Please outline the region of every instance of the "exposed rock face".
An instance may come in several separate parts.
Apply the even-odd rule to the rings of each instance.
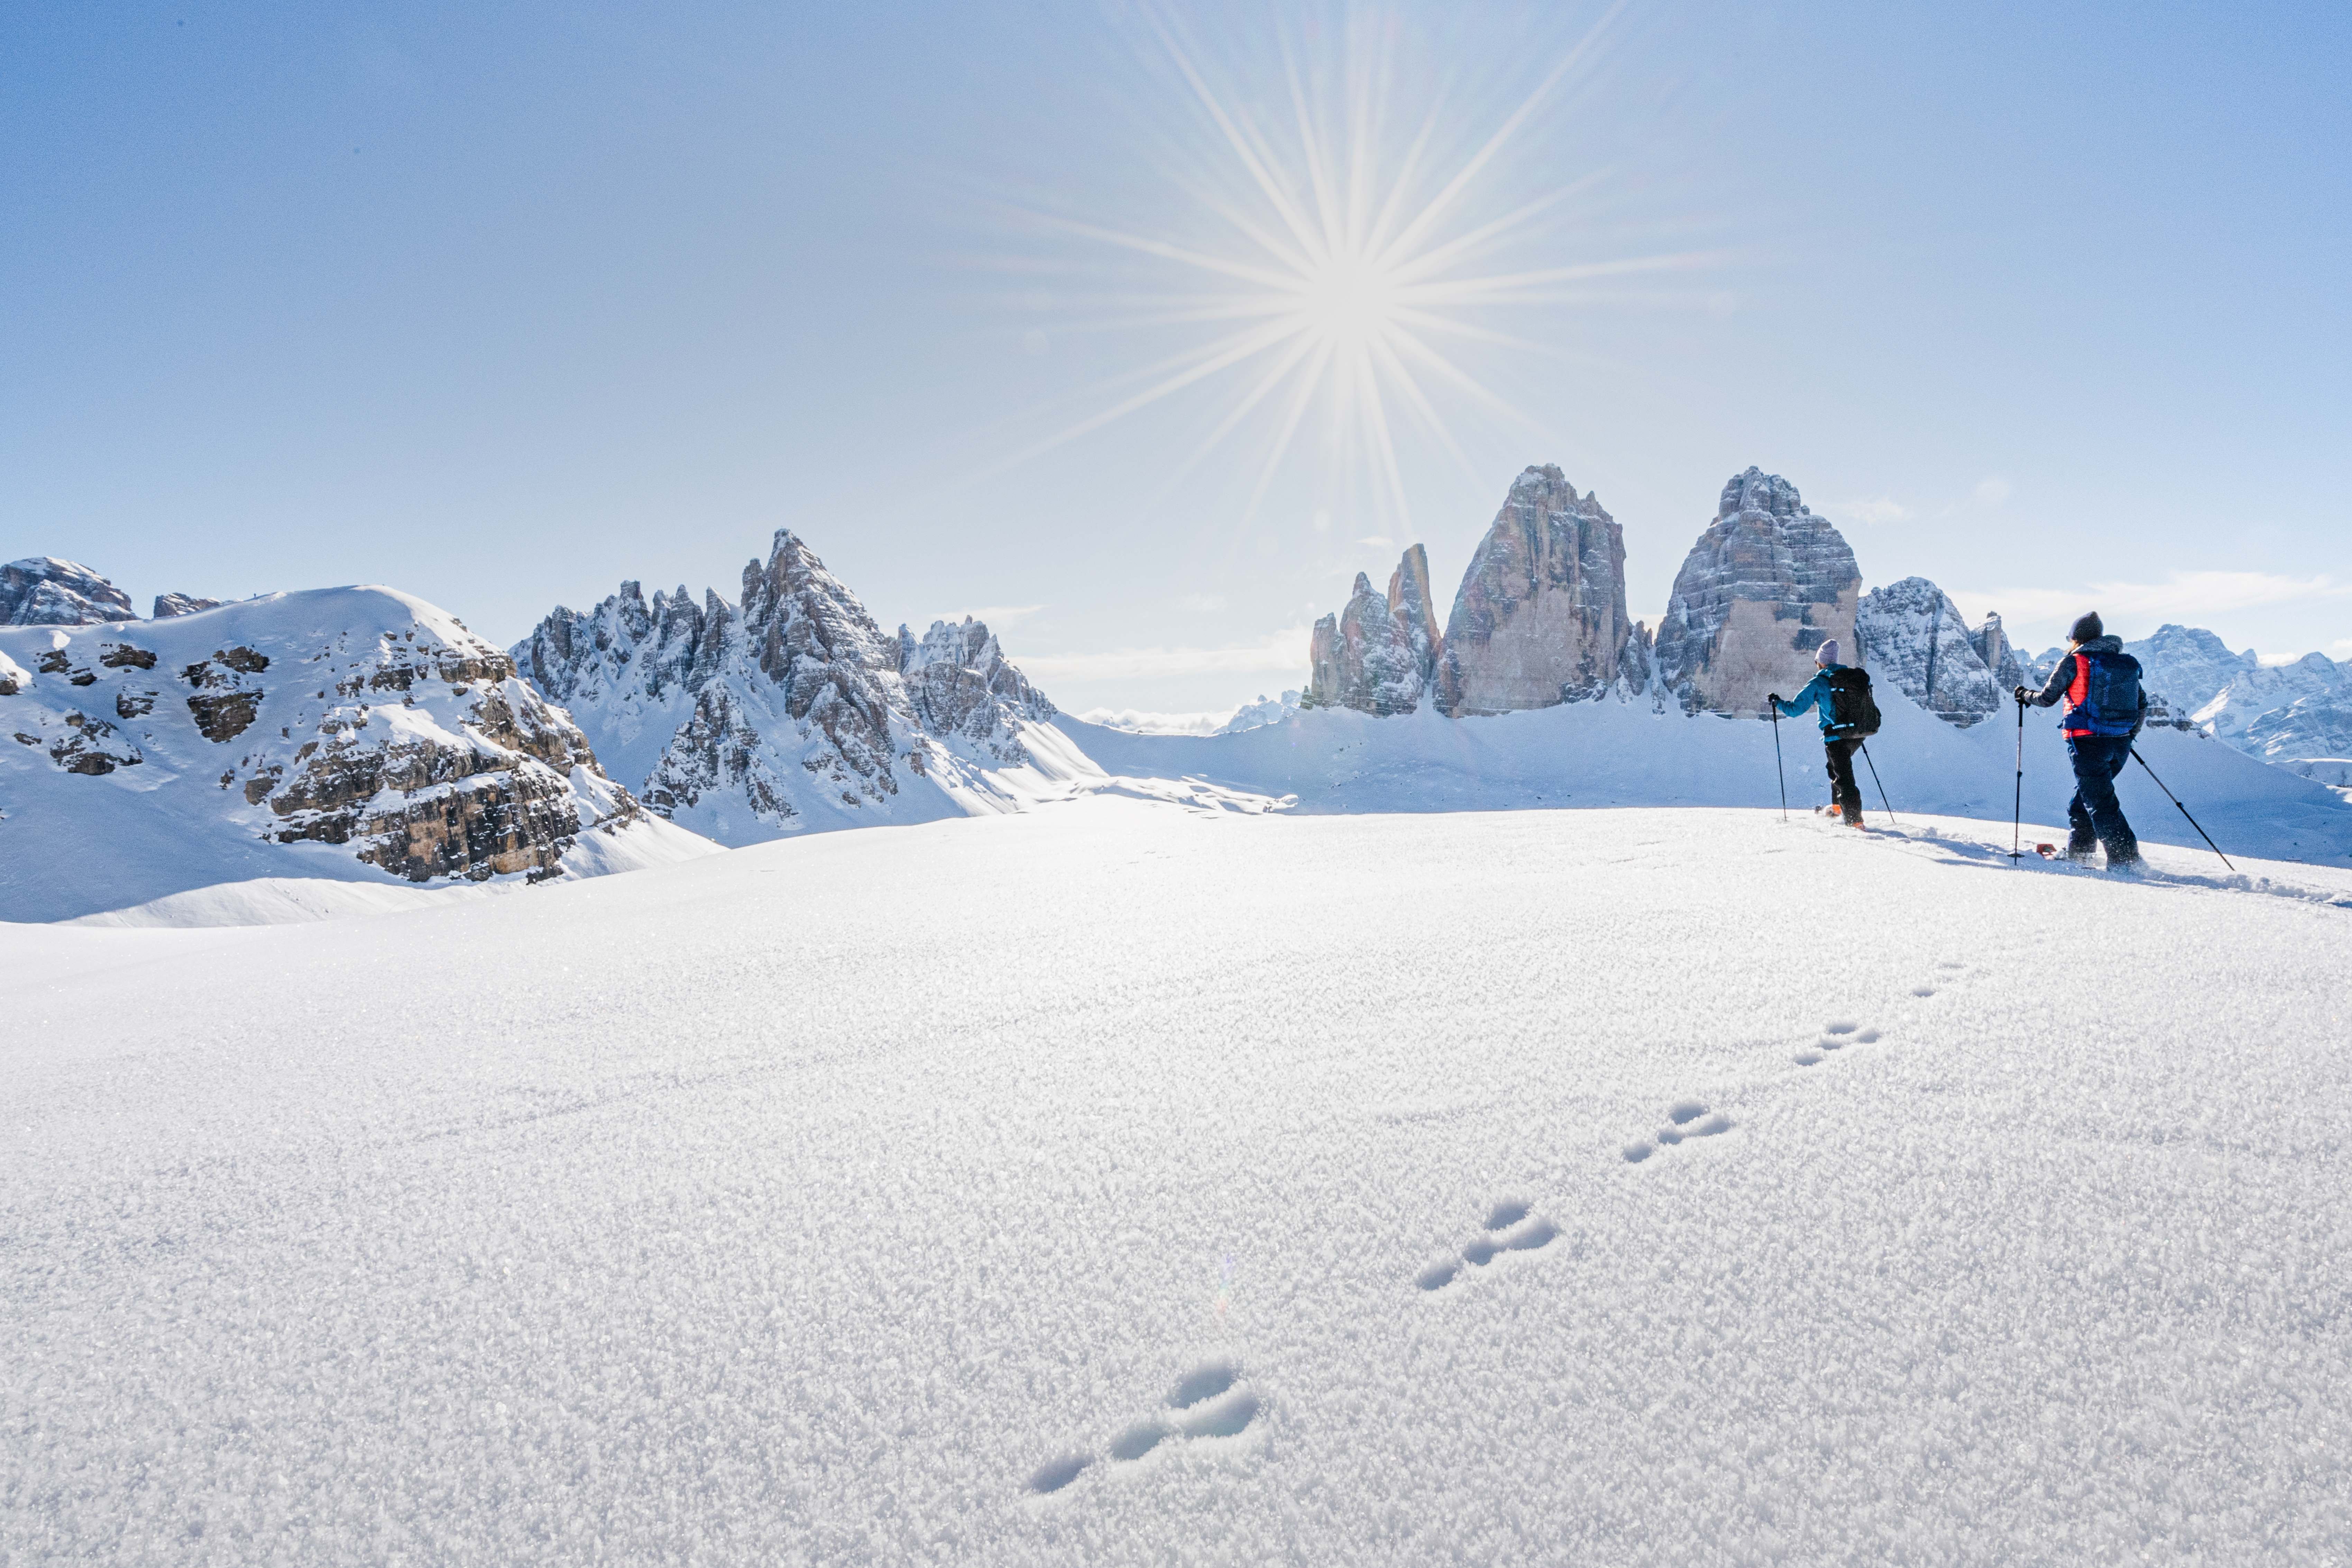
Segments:
[[[2027,681],[2027,671],[2007,637],[2000,616],[1989,613],[1984,623],[1971,634],[1972,644],[1990,672],[1999,691],[2006,695]]]
[[[684,586],[646,605],[635,582],[586,614],[558,607],[513,653],[525,676],[545,695],[572,710],[618,777],[640,782],[648,808],[730,843],[750,843],[802,828],[922,820],[971,809],[990,769],[1030,763],[1022,727],[1052,716],[1055,709],[1006,659],[984,624],[936,622],[925,636],[885,634],[853,593],[790,531],[778,531],[769,560],[746,565],[740,609],[710,592],[698,606]]]
[[[152,604],[152,618],[160,620],[191,614],[220,606],[225,601],[171,593],[155,595]]]
[[[1861,599],[1855,621],[1860,659],[1877,680],[1893,684],[1937,716],[1965,729],[2000,710],[2004,700],[1958,606],[1932,581],[1916,576],[1872,591]]]
[[[138,619],[129,597],[100,575],[79,563],[49,557],[26,558],[0,566],[0,626],[82,626]]]
[[[202,618],[172,617],[76,635],[65,628],[17,634],[36,670],[6,701],[5,718],[58,772],[95,778],[144,763],[164,775],[153,787],[165,835],[215,818],[242,843],[325,844],[413,880],[553,876],[585,832],[624,829],[642,817],[636,802],[604,778],[581,731],[518,678],[511,659],[428,605],[383,590],[345,588],[245,601]],[[74,827],[74,799],[37,780],[17,776],[11,793],[34,792],[57,809],[58,832]],[[109,836],[121,825],[100,811],[92,820]],[[113,721],[91,713],[96,702],[111,703]],[[176,685],[184,705],[158,700]]]
[[[1349,604],[1335,616],[1324,616],[1314,627],[1310,646],[1310,681],[1301,707],[1315,708],[1340,707],[1380,715],[1413,712],[1423,693],[1422,668],[1405,624],[1392,615],[1389,599],[1373,589],[1366,574],[1358,573]]]
[[[935,737],[959,736],[1000,763],[1017,765],[1032,760],[1015,728],[1022,721],[1041,721],[1054,716],[1055,708],[1003,655],[1000,645],[984,624],[967,616],[958,625],[937,620],[919,641],[903,623],[898,631],[898,669],[914,718]]]
[[[1454,716],[1539,708],[1601,696],[1618,679],[1620,657],[1632,625],[1626,610],[1622,530],[1592,495],[1580,497],[1559,468],[1547,466],[1523,471],[1475,554],[1454,602],[1436,664],[1439,705]]]
[[[1811,678],[1815,649],[1828,637],[1852,649],[1861,577],[1851,549],[1832,525],[1806,509],[1794,484],[1752,467],[1726,484],[1716,520],[1704,531],[1679,572],[1655,642],[1658,677],[1688,711],[1761,712],[1770,691],[1790,694]]]
[[[1423,691],[1434,691],[1444,643],[1437,624],[1425,548],[1417,543],[1407,549],[1391,577],[1387,596],[1390,612],[1402,628]]]

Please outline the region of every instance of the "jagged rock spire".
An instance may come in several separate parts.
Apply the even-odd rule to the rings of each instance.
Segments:
[[[1658,677],[1688,711],[1760,712],[1769,691],[1790,695],[1811,676],[1815,650],[1830,637],[1852,649],[1861,577],[1852,550],[1832,524],[1808,510],[1793,483],[1752,466],[1726,483],[1715,519],[1696,541],[1677,576],[1654,646]]]
[[[1591,493],[1580,497],[1556,465],[1524,469],[1474,555],[1453,605],[1437,664],[1439,704],[1448,714],[1493,713],[1600,697],[1619,679],[1621,656],[1632,626],[1625,604],[1622,531]]]

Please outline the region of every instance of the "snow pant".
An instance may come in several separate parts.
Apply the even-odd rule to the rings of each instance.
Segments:
[[[2094,837],[2104,847],[2109,864],[2127,863],[2140,858],[2135,834],[2125,817],[2113,783],[2130,759],[2132,743],[2130,737],[2068,736],[2067,742],[2077,786],[2068,808],[2071,831],[2070,849],[2086,852]]]
[[[1861,742],[1855,739],[1829,739],[1824,742],[1828,773],[1831,782],[1832,803],[1849,824],[1859,824],[1862,820],[1862,799],[1853,765],[1855,752]]]

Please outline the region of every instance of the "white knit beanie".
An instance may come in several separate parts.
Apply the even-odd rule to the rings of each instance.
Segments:
[[[1825,668],[1838,662],[1839,646],[1837,639],[1832,638],[1824,641],[1817,651],[1816,661],[1819,666]]]

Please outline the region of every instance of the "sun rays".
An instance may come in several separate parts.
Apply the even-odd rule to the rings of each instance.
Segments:
[[[1317,436],[1327,473],[1360,499],[1378,522],[1409,528],[1412,517],[1399,447],[1409,433],[1471,471],[1452,422],[1466,410],[1531,429],[1532,422],[1481,374],[1480,356],[1549,351],[1540,337],[1495,324],[1510,310],[1577,301],[1613,279],[1684,268],[1705,258],[1690,254],[1578,257],[1574,231],[1543,224],[1595,183],[1591,175],[1509,204],[1499,197],[1511,157],[1532,150],[1528,130],[1594,57],[1627,0],[1618,0],[1489,131],[1435,94],[1414,114],[1402,100],[1399,26],[1373,11],[1349,10],[1319,48],[1286,39],[1271,85],[1246,95],[1230,87],[1172,13],[1144,13],[1144,45],[1171,68],[1207,138],[1179,168],[1160,171],[1200,221],[1155,230],[1028,210],[1025,222],[1083,254],[1120,256],[1147,283],[1097,300],[1094,315],[1065,323],[1069,331],[1194,331],[1192,342],[1089,390],[1090,412],[1003,458],[1003,466],[1040,456],[1195,387],[1222,402],[1211,426],[1176,466],[1171,484],[1213,457],[1254,440],[1244,517],[1255,513],[1285,463]]]

